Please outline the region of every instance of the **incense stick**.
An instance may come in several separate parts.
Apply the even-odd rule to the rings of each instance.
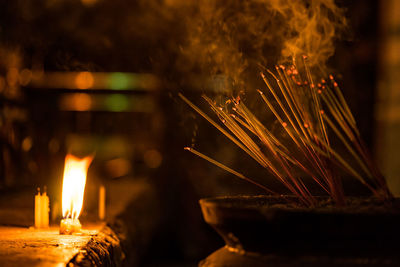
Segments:
[[[296,65],[276,66],[276,74],[267,69],[274,82],[273,84],[261,71],[261,77],[265,84],[270,96],[261,91],[257,90],[268,109],[273,114],[289,137],[289,140],[278,138],[250,111],[239,97],[228,99],[223,106],[217,104],[206,96],[202,96],[226,128],[222,127],[181,94],[178,95],[197,112],[254,159],[263,167],[267,169],[301,201],[304,205],[313,206],[316,200],[301,178],[296,176],[294,170],[300,170],[310,177],[326,192],[334,199],[337,205],[345,205],[345,196],[340,178],[334,166],[338,166],[361,182],[365,186],[376,196],[388,201],[393,198],[385,180],[374,163],[360,136],[353,116],[333,76],[329,76],[332,86],[328,85],[325,79],[320,79],[318,83],[313,82],[318,80],[313,74],[307,64],[307,58],[303,56],[303,64],[306,80],[303,80]],[[367,178],[362,175],[346,161],[344,156],[338,153],[331,145],[326,124],[330,128],[346,149],[349,155],[355,159],[362,172],[366,174]],[[184,148],[244,180],[248,181],[271,193],[269,189],[250,179],[217,161],[191,148]],[[286,145],[287,141],[293,142],[295,149],[289,150]],[[257,139],[265,149],[263,151],[253,138]]]

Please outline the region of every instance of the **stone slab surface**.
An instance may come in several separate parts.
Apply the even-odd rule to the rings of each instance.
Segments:
[[[84,248],[91,238],[99,232],[99,229],[104,225],[101,224],[97,225],[92,225],[86,229],[79,235],[59,235],[58,231],[58,227],[53,227],[47,230],[40,230],[18,227],[10,227],[0,226],[0,266],[60,266],[64,266],[83,248]]]

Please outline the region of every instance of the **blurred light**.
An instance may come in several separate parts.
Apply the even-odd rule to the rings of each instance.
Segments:
[[[59,96],[59,106],[60,110],[69,111],[96,111],[119,112],[142,112],[146,113],[150,112],[154,112],[155,106],[155,100],[149,95],[135,95],[113,94],[102,94],[80,93],[64,93]]]
[[[80,72],[76,77],[75,81],[77,89],[87,89],[92,87],[94,83],[94,80],[93,75],[89,72]]]
[[[144,161],[148,167],[153,168],[157,168],[161,165],[162,161],[162,156],[158,150],[153,149],[145,152],[144,157]]]
[[[21,145],[23,150],[25,151],[29,151],[32,147],[32,139],[31,137],[27,137],[25,138],[24,138]]]
[[[98,1],[96,0],[81,0],[82,4],[86,6],[92,6]]]
[[[125,176],[130,172],[131,168],[131,164],[127,159],[123,158],[115,158],[117,159],[110,160],[105,163],[105,166],[107,170],[110,174],[112,178],[115,178]]]
[[[81,89],[104,90],[141,90],[145,91],[157,89],[160,84],[159,79],[153,74],[144,73],[110,72],[111,73],[103,72],[49,72],[33,71],[30,86],[33,88],[45,89],[44,88],[56,89],[60,88],[65,89]]]
[[[23,69],[19,75],[19,83],[23,86],[25,86],[30,83],[30,82],[32,78],[32,71],[28,69],[24,69],[24,71]]]
[[[60,99],[60,108],[63,110],[86,111],[87,111],[91,109],[92,103],[91,96],[87,94],[83,93],[73,93],[75,94],[65,95]]]
[[[119,94],[115,94],[106,98],[105,103],[108,109],[108,110],[113,111],[120,112],[118,111],[123,111],[127,110],[129,106],[129,102],[127,97],[123,95]]]
[[[131,152],[132,147],[130,144],[129,140],[119,137],[115,136],[102,141],[102,145],[98,150],[98,154],[106,155],[109,158],[120,158],[122,154],[123,155],[129,155],[133,152]]]
[[[11,86],[16,86],[18,81],[19,75],[18,69],[13,67],[14,68],[9,68],[8,72],[7,73],[7,83]]]
[[[110,74],[109,83],[109,87],[112,89],[117,90],[128,89],[130,85],[130,81],[132,77],[130,77],[130,75],[118,72],[117,72]]]
[[[75,106],[76,110],[81,111],[85,111],[90,109],[91,105],[91,97],[87,94],[76,94],[74,98],[75,104]]]

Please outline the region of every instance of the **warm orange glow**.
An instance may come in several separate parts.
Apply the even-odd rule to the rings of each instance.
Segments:
[[[89,94],[81,93],[74,93],[72,94],[65,94],[60,97],[60,108],[63,110],[84,111],[90,110],[92,107],[92,98]]]
[[[94,79],[92,74],[89,72],[80,72],[76,77],[75,79],[76,87],[80,89],[87,89],[92,87],[94,83]]]
[[[10,86],[14,86],[17,85],[19,74],[19,72],[17,68],[9,68],[8,72],[7,73],[7,77],[6,75],[7,82]]]
[[[74,219],[78,219],[82,209],[84,193],[86,181],[87,171],[90,164],[93,158],[92,156],[86,157],[82,159],[76,157],[72,155],[67,155],[65,159],[65,163],[63,180],[62,195],[62,208],[63,218],[65,219],[69,218]]]

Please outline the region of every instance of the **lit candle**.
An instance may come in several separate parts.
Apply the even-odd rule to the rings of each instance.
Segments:
[[[73,234],[81,231],[81,225],[79,219],[78,219],[82,209],[84,193],[88,168],[93,158],[92,156],[86,157],[82,159],[68,154],[65,159],[65,163],[63,179],[62,194],[62,207],[63,219],[61,220],[59,234]]]
[[[67,218],[61,220],[59,232],[61,234],[65,234],[69,235],[75,233],[79,233],[81,230],[81,225],[79,219]]]

